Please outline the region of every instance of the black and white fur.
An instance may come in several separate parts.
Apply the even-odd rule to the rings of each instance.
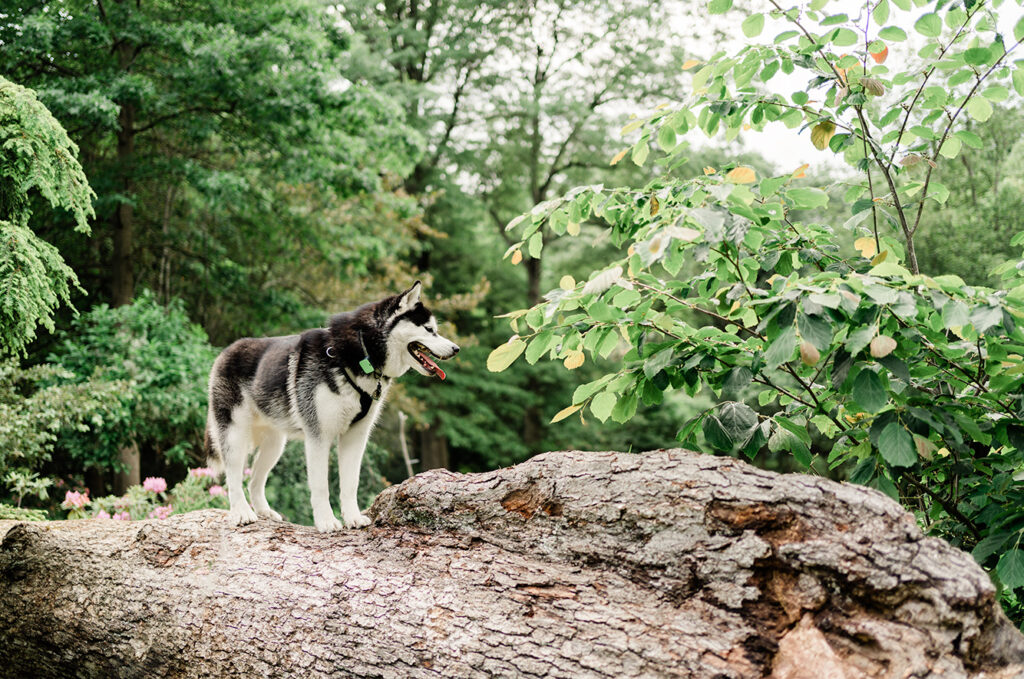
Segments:
[[[418,281],[405,292],[332,317],[328,328],[311,329],[294,336],[240,339],[228,347],[217,357],[210,375],[207,445],[213,467],[223,466],[230,505],[229,520],[240,526],[263,518],[279,520],[283,517],[268,506],[264,486],[288,439],[304,439],[308,479],[315,526],[322,532],[369,525],[370,519],[360,512],[356,497],[361,461],[368,439],[392,380],[413,369],[425,375],[444,375],[424,351],[440,359],[452,358],[460,347],[437,334],[437,321],[420,300],[421,286]],[[338,446],[342,522],[335,517],[328,493],[329,448],[336,439]],[[243,471],[255,448],[249,491],[251,506],[242,490]],[[367,375],[358,364],[367,355],[375,372]]]

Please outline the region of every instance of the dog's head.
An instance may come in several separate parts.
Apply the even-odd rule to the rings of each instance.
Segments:
[[[445,372],[438,366],[436,361],[450,359],[459,351],[459,347],[453,342],[439,335],[437,322],[433,315],[420,301],[422,284],[418,281],[405,291],[381,301],[379,308],[383,315],[382,322],[387,351],[387,357],[382,373],[390,377],[398,377],[411,368],[426,376],[436,376],[442,379],[446,377]]]

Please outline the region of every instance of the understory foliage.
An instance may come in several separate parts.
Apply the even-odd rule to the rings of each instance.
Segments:
[[[579,282],[569,275],[536,306],[508,313],[514,336],[490,354],[488,368],[503,371],[522,355],[531,365],[545,356],[575,370],[588,359],[614,359],[617,369],[579,388],[554,421],[579,413],[623,423],[633,418],[639,404],[658,404],[669,390],[714,393],[719,401],[679,429],[680,442],[730,454],[787,451],[803,466],[824,465],[903,502],[930,532],[968,550],[991,571],[1010,613],[1022,622],[1019,598],[1024,592],[1024,331],[1024,261],[1009,261],[995,269],[998,288],[975,287],[944,271],[920,271],[915,243],[924,213],[941,209],[951,193],[933,173],[980,144],[965,120],[984,125],[998,103],[1024,92],[1024,71],[1014,59],[1024,34],[1024,19],[1005,34],[995,4],[871,0],[854,15],[830,11],[828,0],[792,8],[771,0],[772,11],[748,15],[741,24],[749,43],[731,55],[721,51],[705,62],[691,60],[692,88],[683,101],[634,118],[622,130],[635,141],[610,161],[643,164],[655,153],[664,174],[642,188],[583,186],[539,205],[507,226],[519,237],[506,253],[513,263],[541,257],[547,241],[594,223],[619,248],[617,257]],[[768,178],[741,164],[705,168],[698,177],[681,177],[674,171],[686,161],[684,135],[699,132],[732,140],[748,126],[759,130],[776,121],[808,133],[813,145],[846,161],[858,175],[838,185],[818,188],[804,178],[805,167]],[[823,224],[813,219],[837,195],[850,210],[843,224]],[[805,73],[808,85],[788,96],[770,92],[773,77]],[[710,14],[726,14],[733,0],[710,0]],[[758,38],[768,24],[785,29],[768,40]],[[1024,233],[1009,244],[1024,244]]]
[[[208,342],[205,332],[189,320],[180,301],[174,300],[168,305],[160,304],[151,292],[145,291],[131,304],[114,308],[101,304],[74,321],[49,359],[65,371],[57,380],[59,384],[91,384],[106,388],[119,386],[118,408],[109,409],[103,418],[95,418],[90,427],[64,430],[59,443],[80,468],[118,469],[118,450],[134,444],[151,451],[164,463],[188,463],[201,459],[202,436],[207,412],[206,382],[216,351]]]

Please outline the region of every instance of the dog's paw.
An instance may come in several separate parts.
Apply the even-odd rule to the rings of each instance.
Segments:
[[[324,517],[314,518],[314,524],[318,531],[323,532],[334,532],[343,530],[344,524],[332,515]]]
[[[364,514],[360,513],[356,513],[352,515],[343,516],[345,525],[350,528],[362,528],[371,524],[372,520]]]
[[[241,526],[256,522],[259,519],[256,513],[247,503],[240,506],[235,506],[230,509],[228,515],[228,520],[231,525]]]
[[[267,506],[262,508],[256,508],[255,512],[259,518],[275,521],[282,521],[284,520],[281,514]]]

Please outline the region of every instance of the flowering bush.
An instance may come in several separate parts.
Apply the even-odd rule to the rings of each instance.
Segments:
[[[178,483],[169,491],[167,481],[161,477],[147,477],[141,485],[133,486],[122,496],[112,496],[90,499],[87,491],[68,490],[61,507],[68,510],[68,519],[91,518],[118,520],[165,519],[172,515],[210,508],[228,509],[226,490],[220,485],[214,484],[218,474],[208,468],[192,468],[185,479]],[[251,475],[251,469],[245,469],[245,476]]]

